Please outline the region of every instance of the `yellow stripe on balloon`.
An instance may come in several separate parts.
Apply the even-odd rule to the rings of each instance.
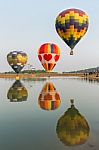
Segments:
[[[79,14],[77,13],[74,14],[74,19],[78,19],[77,20],[79,19]]]
[[[69,20],[70,19],[69,14],[65,14],[65,22],[68,22]]]
[[[61,19],[61,24],[64,25],[65,25],[65,19],[67,18],[63,17]]]
[[[71,25],[70,28],[70,35],[73,35],[74,33],[74,25]]]
[[[69,14],[69,16],[74,16],[74,11],[70,11]]]
[[[56,20],[59,22],[61,22],[62,17],[59,15]]]
[[[47,44],[47,53],[51,53],[51,49],[50,44]]]
[[[83,21],[83,17],[81,16],[79,16],[79,24],[80,22],[82,26]]]
[[[47,102],[48,106],[48,109],[51,110],[51,101],[47,101],[48,103]]]

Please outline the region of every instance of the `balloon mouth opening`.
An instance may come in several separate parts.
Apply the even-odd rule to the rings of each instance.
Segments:
[[[51,70],[47,70],[46,73],[51,73]]]
[[[72,49],[71,48],[70,55],[73,55],[74,54]]]

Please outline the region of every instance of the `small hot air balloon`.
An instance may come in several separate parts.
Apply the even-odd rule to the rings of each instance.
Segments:
[[[9,64],[17,74],[21,71],[24,66],[26,65],[28,57],[27,58],[27,54],[21,51],[14,51],[10,52],[7,56],[7,60]],[[16,78],[17,79],[19,79],[17,75]]]
[[[55,27],[58,34],[62,39],[71,49],[70,55],[73,55],[73,49],[75,46],[85,34],[88,28],[89,23],[89,19],[87,14],[83,11],[78,9],[72,8],[73,9],[68,9],[61,12],[57,17],[55,23]]]
[[[42,65],[47,72],[51,72],[52,70],[55,66],[59,59],[60,55],[60,50],[56,44],[50,43],[46,43],[42,45],[41,46],[38,51],[38,57]]]
[[[85,117],[81,115],[77,109],[76,109],[74,105],[74,101],[72,98],[71,103],[71,107],[65,112],[63,116],[61,116],[57,123],[56,131],[57,135],[62,143],[63,143],[67,146],[75,146],[83,144],[88,140],[89,136],[90,129],[88,123],[85,118]]]
[[[28,96],[28,94],[27,90],[20,81],[21,80],[19,80],[15,81],[15,82],[10,88],[8,91],[7,96],[8,99],[10,99],[10,102],[19,102],[26,101]]]
[[[40,108],[41,108],[45,110],[54,110],[58,108],[59,108],[60,104],[60,97],[54,86],[51,82],[47,82],[44,86],[39,96],[38,101]]]

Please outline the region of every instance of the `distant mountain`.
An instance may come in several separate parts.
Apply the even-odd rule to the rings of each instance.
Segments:
[[[89,72],[93,73],[97,73],[98,72],[99,74],[99,67],[94,67],[96,68],[92,68],[81,70],[72,71],[66,72],[62,72],[65,73],[91,73]]]

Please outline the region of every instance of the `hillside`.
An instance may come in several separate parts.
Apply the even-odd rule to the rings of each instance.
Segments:
[[[62,72],[65,73],[99,73],[99,67],[93,67],[95,68],[90,68],[81,70],[77,70],[68,72]]]

